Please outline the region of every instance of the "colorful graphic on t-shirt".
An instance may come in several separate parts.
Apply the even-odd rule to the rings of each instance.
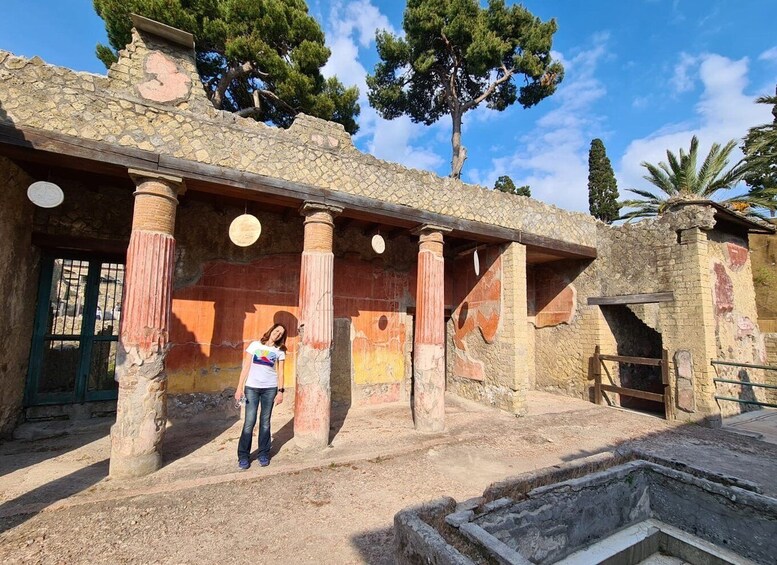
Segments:
[[[270,349],[266,348],[262,348],[254,352],[253,359],[253,364],[274,367],[277,356],[276,352]]]

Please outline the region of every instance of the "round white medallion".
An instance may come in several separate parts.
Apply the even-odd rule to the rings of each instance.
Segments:
[[[38,181],[33,183],[28,187],[27,194],[29,199],[37,206],[44,208],[53,208],[58,206],[64,201],[64,194],[61,188],[56,184],[46,181]]]
[[[248,247],[257,241],[261,233],[261,223],[256,217],[250,214],[243,214],[234,219],[230,224],[229,233],[230,240],[236,245],[242,247]]]
[[[385,250],[385,241],[383,237],[378,234],[374,234],[371,240],[371,245],[374,251],[378,254],[382,254]]]
[[[474,271],[477,277],[480,273],[480,265],[478,253],[477,249],[476,249],[473,254]]]

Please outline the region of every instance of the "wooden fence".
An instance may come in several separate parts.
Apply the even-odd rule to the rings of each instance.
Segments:
[[[622,395],[656,402],[664,404],[664,410],[665,418],[669,419],[673,417],[671,397],[671,389],[669,381],[669,366],[667,349],[662,349],[662,358],[653,358],[622,356],[601,354],[600,348],[597,344],[592,360],[592,367],[594,383],[594,400],[596,404],[602,404],[602,392],[610,392]],[[622,387],[602,383],[603,361],[610,361],[647,366],[656,366],[660,368],[662,381],[665,393],[661,394],[635,389]]]

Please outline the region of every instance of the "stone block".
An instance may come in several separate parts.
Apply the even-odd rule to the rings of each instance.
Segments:
[[[676,377],[676,389],[677,393],[676,398],[677,407],[685,412],[692,413],[696,411],[695,403],[694,384],[692,356],[690,350],[678,350],[674,356],[674,362]]]

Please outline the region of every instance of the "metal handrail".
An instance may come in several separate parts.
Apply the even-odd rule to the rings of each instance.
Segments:
[[[728,366],[766,370],[777,370],[777,366],[764,365],[732,362],[733,361],[711,360],[711,366]],[[713,383],[725,383],[743,386],[758,387],[768,389],[777,390],[777,385],[773,385],[749,382],[744,381],[737,379],[731,379],[713,378]],[[752,400],[745,400],[732,397],[715,395],[714,399],[736,402],[742,404],[756,405],[766,407],[777,408],[777,404]]]
[[[767,365],[763,365],[743,363],[739,363],[728,361],[716,360],[712,360],[710,365],[717,365],[730,366],[750,368],[759,369],[769,370],[773,370],[777,371],[777,366]]]

